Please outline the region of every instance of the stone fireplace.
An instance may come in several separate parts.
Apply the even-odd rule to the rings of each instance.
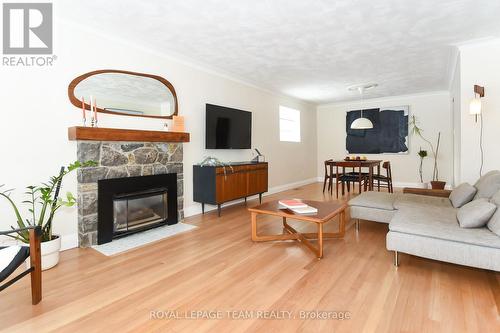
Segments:
[[[177,221],[181,221],[183,217],[183,150],[182,143],[119,142],[99,141],[77,141],[77,159],[82,162],[92,160],[98,163],[97,167],[82,168],[78,170],[78,230],[80,247],[89,247],[98,243],[98,181],[103,180],[157,175],[176,174],[177,190]],[[141,203],[146,203],[144,189],[127,198],[131,200],[131,205]],[[161,210],[146,207],[150,212],[142,212],[144,219],[154,215],[161,215]],[[153,195],[149,202],[155,199],[154,206],[155,208],[161,200],[161,191],[157,195]],[[122,205],[121,201],[126,199],[126,196],[117,196],[116,205]],[[161,190],[162,186],[150,190]],[[171,218],[168,224],[172,224]],[[141,211],[137,210],[134,214]]]

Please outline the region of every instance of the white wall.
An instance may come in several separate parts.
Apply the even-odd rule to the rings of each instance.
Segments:
[[[461,175],[461,166],[460,162],[461,156],[461,93],[460,70],[460,56],[457,51],[456,62],[453,71],[452,78],[450,86],[450,92],[452,113],[453,125],[453,173],[454,185],[458,185],[460,183]]]
[[[0,184],[4,183],[21,193],[26,185],[38,183],[57,173],[60,166],[76,160],[76,143],[67,140],[67,127],[81,124],[81,113],[68,101],[67,86],[74,77],[92,70],[111,68],[156,74],[167,78],[175,87],[179,101],[179,114],[185,116],[186,131],[191,133],[191,142],[184,145],[184,188],[185,208],[187,213],[196,213],[200,209],[192,203],[192,165],[200,161],[207,155],[214,155],[224,161],[238,161],[252,159],[251,150],[219,151],[204,149],[204,125],[205,103],[219,104],[253,112],[253,146],[259,148],[267,157],[269,164],[269,184],[271,188],[316,178],[316,126],[315,107],[295,99],[284,97],[175,60],[68,24],[59,17],[57,9],[64,5],[59,2],[59,7],[55,7],[55,50],[57,59],[53,68],[18,67],[14,68],[0,67],[0,98],[2,105],[2,118],[0,128],[2,160],[0,164]],[[278,112],[279,103],[302,110],[302,143],[279,143]],[[100,127],[130,128],[160,130],[163,124],[161,120],[107,115],[100,116]],[[55,220],[55,232],[62,234],[66,247],[75,243],[77,231],[77,219],[76,208],[64,210]],[[0,201],[0,230],[6,229],[15,224],[14,215],[5,201]],[[76,173],[65,179],[63,191],[73,191],[76,195]],[[20,195],[13,195],[18,202]]]
[[[485,96],[482,102],[484,133],[483,145],[484,149],[484,161],[483,174],[490,170],[500,169],[500,151],[499,147],[500,109],[500,40],[495,40],[489,42],[460,46],[460,79],[461,101],[461,121],[460,125],[461,135],[459,164],[461,172],[460,181],[473,183],[479,178],[480,160],[479,138],[480,134],[480,122],[476,123],[473,116],[469,115],[469,104],[474,95],[473,88],[475,84],[485,87]]]
[[[433,93],[364,100],[363,108],[385,107],[409,105],[411,115],[417,116],[426,136],[430,137],[434,142],[437,138],[437,133],[441,130],[441,142],[439,158],[439,179],[451,183],[453,179],[453,145],[452,122],[450,106],[450,96],[448,92],[435,92]],[[317,172],[320,177],[324,175],[323,161],[330,158],[340,159],[345,157],[347,153],[345,146],[346,132],[346,111],[360,109],[360,102],[349,102],[317,106],[318,167]],[[430,152],[429,147],[418,137],[410,137],[410,149],[409,154],[366,154],[367,158],[390,160],[395,184],[402,186],[415,186],[419,181],[418,169],[419,159],[417,153],[420,147]],[[432,177],[432,158],[426,158],[424,164],[424,182],[430,181]]]

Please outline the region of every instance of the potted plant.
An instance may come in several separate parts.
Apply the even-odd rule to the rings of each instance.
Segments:
[[[418,154],[420,158],[419,171],[420,182],[423,184],[423,164],[424,158],[428,156],[428,152],[426,150],[422,150],[421,147],[418,152]]]
[[[411,118],[410,124],[411,128],[411,132],[415,135],[417,135],[429,145],[432,155],[434,160],[433,173],[431,184],[432,189],[444,189],[446,182],[441,181],[439,180],[438,161],[438,155],[440,144],[440,138],[441,134],[439,131],[436,144],[435,146],[430,140],[423,136],[423,129],[418,126],[418,120],[414,114]]]
[[[58,176],[51,177],[49,181],[38,186],[31,185],[26,187],[27,191],[24,193],[28,198],[20,203],[28,205],[29,218],[23,218],[19,208],[10,197],[11,190],[0,191],[0,197],[3,197],[11,206],[14,212],[18,228],[24,228],[28,226],[40,226],[42,229],[41,242],[42,270],[46,270],[55,266],[59,260],[59,252],[61,245],[61,241],[60,237],[52,233],[52,222],[57,211],[62,207],[71,207],[76,203],[76,199],[71,192],[67,192],[65,198],[60,198],[59,193],[62,180],[67,174],[80,167],[97,165],[92,161],[83,163],[77,162],[71,164],[67,167],[62,167]],[[9,236],[23,243],[29,244],[29,235],[28,231],[19,231],[16,236]],[[13,230],[17,228],[11,227]]]

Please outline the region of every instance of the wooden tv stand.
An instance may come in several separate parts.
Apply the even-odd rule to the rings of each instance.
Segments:
[[[234,162],[225,167],[219,166],[207,166],[193,165],[193,200],[202,204],[202,212],[204,213],[204,208],[205,204],[217,205],[218,209],[218,215],[220,216],[222,204],[230,201],[244,198],[246,203],[247,197],[259,194],[259,200],[262,201],[262,194],[268,191],[268,162]]]

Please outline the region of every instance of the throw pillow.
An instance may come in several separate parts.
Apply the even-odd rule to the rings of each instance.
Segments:
[[[492,216],[495,212],[497,207],[485,199],[478,199],[470,202],[459,208],[457,214],[457,218],[459,222],[460,227],[465,228],[473,228],[484,227],[488,222]]]
[[[497,210],[488,222],[487,225],[488,229],[492,232],[499,236],[500,236],[500,211],[498,208]]]
[[[500,206],[500,191],[497,192],[491,197],[490,202],[498,206]]]
[[[496,174],[500,173],[500,170],[492,170],[483,175],[478,179],[474,185],[476,187],[485,179],[490,176],[494,174]]]
[[[477,191],[474,199],[478,199],[483,198],[489,199],[496,193],[500,190],[500,173],[496,173],[488,176],[483,179],[476,184]]]
[[[462,183],[462,184],[455,188],[451,193],[449,197],[450,200],[452,204],[455,208],[459,208],[473,199],[475,194],[476,194],[477,190],[476,188],[468,183]]]

